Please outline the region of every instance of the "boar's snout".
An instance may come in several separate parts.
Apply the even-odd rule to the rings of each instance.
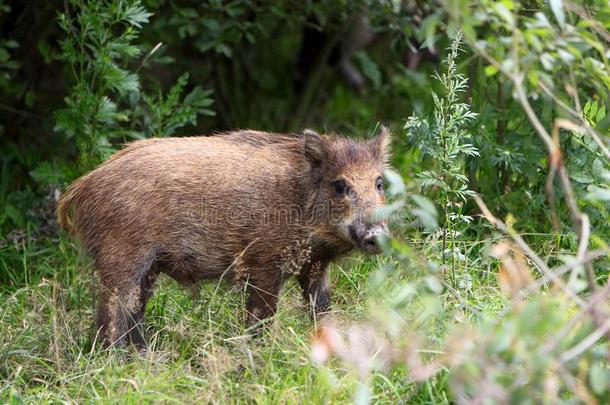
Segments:
[[[380,223],[371,224],[363,223],[357,223],[350,226],[349,230],[350,236],[355,243],[365,252],[372,255],[381,253],[381,247],[379,243],[379,239],[385,237],[389,237],[389,233],[386,223]]]

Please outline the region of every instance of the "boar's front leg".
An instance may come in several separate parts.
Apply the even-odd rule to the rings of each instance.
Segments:
[[[275,314],[282,280],[280,272],[268,271],[261,270],[255,274],[251,274],[247,286],[248,299],[247,304],[248,321],[247,322],[249,326],[253,326]],[[260,332],[260,328],[255,328],[254,333]]]
[[[316,319],[330,311],[330,306],[331,302],[330,295],[330,291],[328,286],[327,263],[315,262],[305,267],[304,267],[298,277],[299,283],[303,291],[303,295],[306,301],[310,304],[311,312],[310,312],[312,319]]]

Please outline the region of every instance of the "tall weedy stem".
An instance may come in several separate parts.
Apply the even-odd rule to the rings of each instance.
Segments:
[[[468,79],[457,71],[457,59],[459,55],[462,36],[460,32],[453,38],[448,54],[443,61],[447,73],[437,73],[433,76],[441,85],[444,94],[432,93],[434,108],[432,119],[427,119],[416,115],[410,116],[405,125],[409,139],[421,150],[423,155],[435,163],[434,167],[419,174],[418,178],[423,189],[427,189],[434,194],[442,209],[443,215],[441,259],[444,271],[448,270],[446,262],[450,262],[452,281],[455,286],[456,246],[457,226],[461,223],[469,223],[473,218],[461,214],[461,206],[472,193],[468,188],[468,180],[465,174],[464,156],[478,156],[478,149],[470,142],[469,125],[477,116],[463,100],[463,94],[467,89]]]

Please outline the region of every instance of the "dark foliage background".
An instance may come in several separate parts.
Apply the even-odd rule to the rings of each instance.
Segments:
[[[3,235],[37,220],[31,213],[51,187],[60,187],[106,157],[122,143],[142,137],[205,134],[237,128],[252,128],[275,131],[294,131],[307,127],[367,137],[380,121],[393,127],[396,132],[396,160],[405,175],[420,170],[417,151],[408,147],[400,129],[408,115],[432,111],[432,73],[438,68],[439,52],[449,44],[445,35],[447,13],[440,4],[381,1],[217,1],[201,2],[153,0],[141,2],[3,2],[1,7],[2,35],[0,112],[2,157],[2,188],[0,228]],[[537,219],[532,224],[549,224],[549,212],[544,210],[543,177],[545,159],[543,147],[530,135],[530,127],[512,101],[510,84],[498,75],[490,76],[485,61],[468,55],[459,62],[470,81],[465,97],[480,114],[472,135],[483,159],[469,160],[468,173],[472,189],[489,197],[502,212],[521,212],[524,217]],[[592,101],[608,95],[592,87],[581,89]],[[552,120],[552,105],[541,99],[536,104]],[[531,204],[522,207],[521,189],[531,190]],[[491,33],[494,28],[482,26],[478,30]],[[600,125],[607,121],[600,112]],[[533,9],[543,5],[532,2]]]
[[[225,1],[195,2],[184,1],[106,2],[3,2],[1,6],[2,52],[0,109],[2,160],[2,208],[7,213],[0,218],[0,228],[5,236],[14,228],[22,228],[36,219],[27,214],[51,186],[59,187],[107,157],[120,143],[146,136],[195,135],[240,128],[253,128],[276,131],[295,131],[307,126],[361,135],[370,133],[378,122],[399,122],[415,108],[425,108],[429,78],[428,63],[438,58],[426,50],[413,55],[420,29],[412,23],[430,10],[379,3],[370,8],[368,2]],[[417,69],[408,69],[407,63],[417,64]]]

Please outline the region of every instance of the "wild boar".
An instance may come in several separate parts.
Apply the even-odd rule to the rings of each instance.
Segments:
[[[379,253],[378,236],[387,233],[386,222],[371,220],[373,211],[384,204],[383,172],[388,160],[389,132],[383,127],[378,135],[369,140],[355,140],[335,135],[322,135],[310,130],[294,135],[245,130],[211,136],[151,139],[130,143],[97,168],[73,182],[58,203],[57,212],[60,225],[78,238],[91,257],[100,282],[97,330],[105,345],[131,343],[145,348],[143,321],[145,308],[157,276],[163,272],[187,287],[204,280],[219,279],[245,283],[249,325],[274,315],[282,282],[291,275],[296,276],[306,298],[312,305],[312,317],[328,311],[331,304],[326,270],[330,262],[356,248],[371,254]]]

